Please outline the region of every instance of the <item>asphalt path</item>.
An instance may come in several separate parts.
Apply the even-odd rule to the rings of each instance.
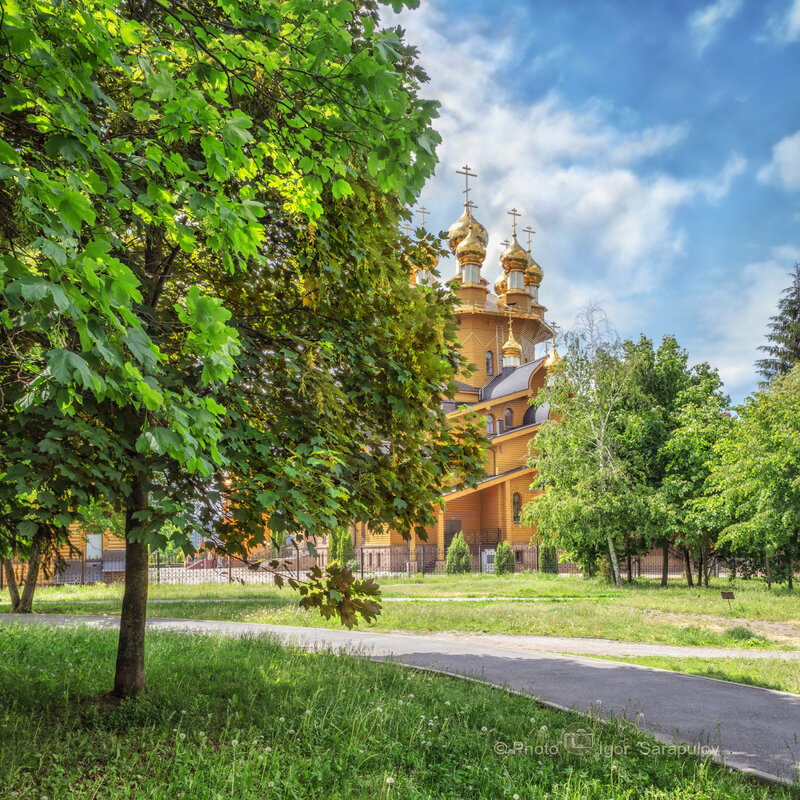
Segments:
[[[531,695],[555,707],[623,719],[646,730],[666,746],[684,743],[696,746],[728,766],[767,779],[800,780],[800,696],[762,688],[639,666],[529,649],[506,647],[484,642],[481,637],[421,635],[321,629],[233,622],[150,618],[148,629],[229,636],[268,635],[304,648],[326,648],[377,659],[391,659],[404,664],[471,678]],[[2,614],[0,621],[19,624],[84,625],[102,628],[118,628],[119,618],[37,614],[20,616]]]

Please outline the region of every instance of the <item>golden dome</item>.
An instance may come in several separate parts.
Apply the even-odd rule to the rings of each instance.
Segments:
[[[507,280],[504,274],[494,283],[494,291],[497,296],[501,296],[506,293],[507,287]]]
[[[528,265],[528,254],[518,243],[515,234],[511,243],[502,253],[500,259],[504,270],[508,272],[512,270],[525,270]]]
[[[525,271],[527,280],[529,277],[534,285],[539,286],[543,278],[543,268],[534,260],[529,251],[527,252],[528,260],[528,264]]]
[[[473,263],[482,263],[485,258],[486,250],[484,243],[481,242],[476,223],[473,221],[468,230],[466,237],[462,239],[456,248],[455,253],[460,264]]]
[[[547,358],[545,363],[548,368],[553,368],[557,367],[562,363],[562,359],[558,353],[554,342],[553,351]]]
[[[470,225],[474,226],[476,230],[475,232],[478,239],[485,247],[488,241],[488,234],[484,226],[474,219],[469,209],[465,208],[464,212],[458,220],[451,225],[448,231],[448,238],[451,251],[455,253],[458,246],[461,242],[468,234]]]
[[[522,350],[521,345],[515,340],[511,323],[509,321],[509,337],[503,345],[502,350],[503,355],[514,355],[521,356]]]

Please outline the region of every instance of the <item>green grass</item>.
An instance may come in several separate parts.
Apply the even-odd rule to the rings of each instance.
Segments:
[[[569,755],[561,746],[563,729],[580,717],[543,708],[533,701],[478,685],[417,673],[397,665],[288,649],[262,638],[235,640],[174,634],[147,634],[147,694],[111,709],[93,701],[111,685],[116,638],[115,632],[7,626],[0,634],[0,784],[7,798],[127,800],[136,796],[157,800],[270,800],[274,798],[357,798],[552,799],[649,798],[753,800],[791,796],[789,790],[754,785],[744,777],[692,756],[644,755],[653,741],[631,729],[589,721],[596,744],[588,755]],[[520,742],[531,749],[517,755],[498,753],[497,742]]]
[[[800,661],[783,661],[776,659],[751,659],[740,657],[720,659],[657,657],[611,657],[591,656],[609,660],[660,668],[668,670],[768,688],[796,694],[800,694]]]
[[[738,625],[716,630],[702,626],[702,620],[693,620],[688,624],[654,621],[637,609],[602,605],[589,601],[562,602],[480,601],[465,603],[443,601],[432,603],[410,601],[406,603],[386,603],[376,623],[359,627],[366,630],[407,630],[423,632],[452,631],[580,637],[595,637],[636,642],[696,646],[748,648],[781,648],[777,642],[756,634],[743,637]],[[167,604],[149,603],[148,614],[153,617],[206,619],[315,627],[339,628],[338,620],[324,621],[317,612],[300,610],[293,599],[264,598],[233,603],[213,600],[206,602],[181,601]],[[96,614],[119,614],[121,601],[100,604],[82,604],[78,602],[50,603],[36,606],[36,610],[49,613]]]
[[[655,580],[641,580],[618,588],[601,579],[561,578],[530,573],[519,573],[501,577],[485,574],[458,576],[431,576],[381,581],[382,593],[387,597],[509,597],[522,599],[585,600],[608,606],[686,614],[702,614],[754,620],[800,622],[800,591],[789,592],[787,588],[775,586],[769,591],[762,580],[728,582],[727,578],[715,580],[709,588],[690,588],[675,580],[664,590]],[[278,589],[271,585],[206,584],[202,585],[150,585],[150,599],[240,598],[244,599],[285,598],[297,595],[287,589]],[[73,600],[121,600],[122,589],[120,585],[95,584],[88,586],[43,587],[37,590],[37,602]],[[733,589],[737,598],[729,605],[719,594],[723,590]]]

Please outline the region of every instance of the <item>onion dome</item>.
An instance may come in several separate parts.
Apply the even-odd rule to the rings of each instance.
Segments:
[[[505,356],[511,356],[513,355],[521,357],[522,349],[520,344],[515,339],[513,333],[513,328],[509,322],[509,336],[502,348],[502,354]]]
[[[455,253],[460,264],[475,263],[482,263],[486,255],[485,243],[481,242],[477,228],[477,224],[473,221],[470,225],[466,237],[462,239],[456,248]]]
[[[507,290],[507,280],[504,274],[494,283],[494,292],[498,297],[503,295]]]
[[[562,362],[562,358],[558,353],[554,342],[553,351],[547,358],[545,363],[547,368],[554,368],[559,366]]]
[[[516,236],[514,236],[510,245],[505,249],[501,255],[501,264],[506,272],[513,270],[524,270],[528,267],[529,261],[528,253],[521,247],[517,241]]]
[[[534,260],[529,251],[527,252],[528,260],[528,265],[525,271],[526,279],[530,278],[531,282],[537,286],[539,286],[543,278],[543,268]]]
[[[458,246],[461,242],[468,235],[470,226],[474,226],[476,230],[476,235],[479,240],[485,247],[488,241],[488,234],[484,226],[474,219],[469,208],[465,208],[464,213],[460,216],[458,220],[451,225],[448,231],[448,238],[451,251],[455,253]]]

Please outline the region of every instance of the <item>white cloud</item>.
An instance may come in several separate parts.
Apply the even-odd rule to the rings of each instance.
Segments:
[[[784,188],[789,190],[800,189],[800,130],[794,134],[786,137],[773,146],[771,161],[758,172],[758,180],[764,183]]]
[[[768,27],[769,34],[771,38],[781,43],[786,44],[800,41],[800,0],[793,0],[782,14],[772,17],[769,22]]]
[[[726,23],[736,16],[742,5],[742,0],[716,0],[718,1],[697,10],[688,17],[688,26],[698,52],[702,53],[718,36]]]
[[[706,360],[718,368],[729,392],[739,399],[754,389],[757,382],[754,363],[764,355],[758,349],[766,340],[769,318],[775,314],[779,298],[790,281],[789,272],[794,262],[800,259],[800,249],[792,245],[773,246],[765,259],[748,263],[725,274],[710,275],[690,301],[690,312],[697,321],[694,340],[688,342],[690,353],[696,360]]]
[[[521,229],[530,224],[537,231],[532,251],[546,273],[540,298],[551,310],[548,316],[568,328],[576,311],[592,300],[600,303],[625,336],[659,327],[678,332],[673,312],[683,313],[691,301],[682,299],[683,285],[697,286],[683,257],[687,238],[677,221],[679,212],[696,203],[716,203],[726,195],[747,164],[742,156],[731,153],[715,172],[677,177],[654,168],[654,159],[667,153],[689,134],[684,121],[638,128],[610,123],[615,110],[600,99],[576,108],[554,91],[530,102],[510,98],[500,78],[515,44],[508,38],[491,40],[475,34],[476,27],[444,18],[431,3],[401,17],[410,41],[420,49],[420,61],[432,78],[424,93],[442,102],[441,117],[435,123],[443,138],[436,177],[426,185],[420,200],[430,211],[429,230],[446,229],[461,212],[463,178],[454,171],[468,162],[479,175],[472,182],[471,198],[479,207],[475,215],[489,230],[489,244],[483,274],[491,283],[500,275],[500,242],[512,233],[507,211],[514,206],[522,212]],[[442,275],[448,279],[454,268],[452,259],[439,267]],[[688,327],[695,329],[695,318],[689,318]]]

